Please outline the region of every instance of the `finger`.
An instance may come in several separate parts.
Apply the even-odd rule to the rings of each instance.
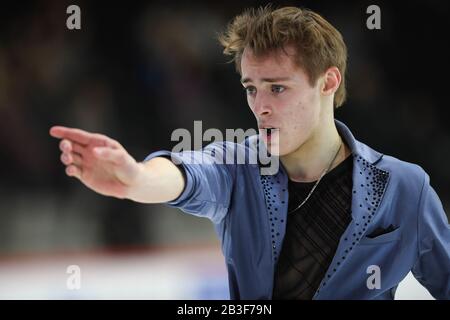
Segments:
[[[63,164],[67,165],[74,164],[78,166],[80,166],[83,164],[83,160],[81,156],[78,154],[72,152],[70,153],[65,153],[61,154],[61,160]]]
[[[69,176],[75,177],[79,179],[81,179],[82,170],[81,168],[74,165],[68,165],[70,166],[66,167],[66,174]]]
[[[126,155],[124,151],[121,149],[115,149],[104,147],[97,147],[93,149],[94,155],[100,159],[105,160],[111,161],[113,163],[119,165],[124,164],[126,159]]]
[[[68,152],[72,151],[72,142],[66,139],[64,139],[59,143],[59,147],[62,152]]]
[[[118,142],[102,134],[95,133],[91,133],[80,129],[75,128],[71,128],[59,126],[55,126],[50,129],[50,135],[56,138],[67,139],[71,140],[82,145],[95,144],[101,146],[106,146],[114,148],[118,148],[120,145]]]
[[[81,155],[83,155],[86,150],[85,147],[80,144],[76,143],[66,139],[62,139],[59,145],[60,150],[64,153],[75,152]]]
[[[55,126],[50,129],[50,135],[56,138],[67,139],[74,141],[81,144],[86,145],[88,144],[91,138],[92,134],[86,131],[79,129],[65,127],[59,126]]]

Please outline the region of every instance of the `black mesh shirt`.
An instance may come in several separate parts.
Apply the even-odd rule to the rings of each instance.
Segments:
[[[292,212],[307,196],[315,182],[307,183],[294,182],[289,179],[289,201],[287,222],[285,236],[274,276],[273,299],[312,299],[328,269],[336,251],[340,238],[351,220],[352,179],[353,157],[349,155],[345,160],[324,176],[311,196],[302,207]]]

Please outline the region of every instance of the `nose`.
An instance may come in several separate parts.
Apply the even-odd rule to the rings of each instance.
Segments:
[[[260,93],[258,93],[255,98],[254,100],[253,107],[253,111],[257,117],[266,117],[271,115],[272,111],[268,99],[264,97],[264,94]]]

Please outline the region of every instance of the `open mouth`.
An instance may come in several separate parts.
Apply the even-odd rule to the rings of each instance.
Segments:
[[[270,141],[272,137],[279,129],[274,127],[263,127],[265,128],[260,128],[261,132],[261,135],[269,141]]]
[[[261,127],[258,129],[263,130],[265,131],[263,132],[271,133],[278,128],[272,127]]]

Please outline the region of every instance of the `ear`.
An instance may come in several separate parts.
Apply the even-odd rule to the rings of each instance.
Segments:
[[[341,75],[339,69],[336,67],[330,67],[330,68],[326,70],[323,76],[323,80],[322,84],[321,93],[324,95],[330,95],[335,93],[339,87],[340,84],[342,79],[341,80]]]

